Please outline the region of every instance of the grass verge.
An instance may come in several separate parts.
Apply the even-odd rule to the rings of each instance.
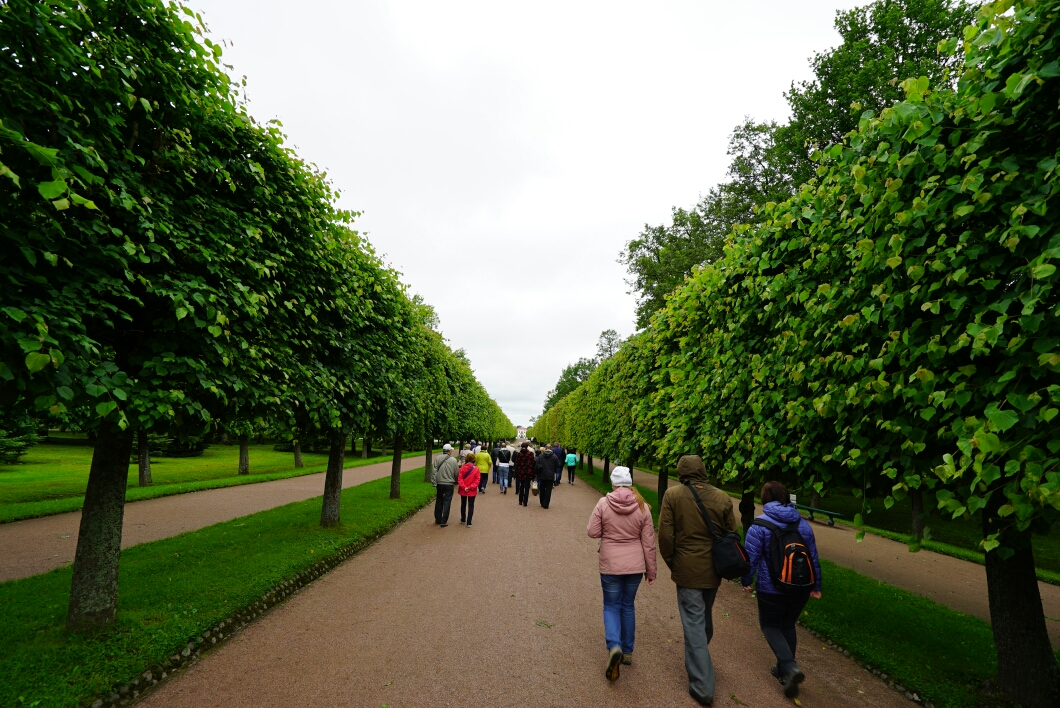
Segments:
[[[131,464],[126,501],[131,502],[210,489],[266,482],[322,472],[326,469],[328,455],[308,453],[304,455],[305,467],[295,469],[291,453],[278,453],[269,446],[251,446],[251,469],[256,472],[248,475],[236,475],[238,448],[234,446],[216,446],[208,449],[198,458],[164,458],[152,462],[154,485],[139,488],[136,467]],[[81,510],[93,448],[50,446],[39,446],[32,450],[25,464],[0,466],[0,523]],[[391,455],[366,458],[346,458],[346,469],[390,461]],[[405,452],[402,458],[423,457],[425,452]]]
[[[345,489],[342,493],[342,525],[327,529],[319,527],[320,497],[253,514],[175,537],[141,545],[122,551],[120,578],[121,598],[117,622],[110,630],[95,636],[72,636],[63,630],[70,580],[69,567],[32,577],[0,584],[0,635],[5,638],[4,652],[0,654],[0,705],[79,706],[134,678],[149,668],[163,663],[191,639],[258,602],[270,590],[358,543],[386,531],[433,499],[435,488],[422,482],[422,469],[402,474],[402,500],[389,500],[389,477]]]

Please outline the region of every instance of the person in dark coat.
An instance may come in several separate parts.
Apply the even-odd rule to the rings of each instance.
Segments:
[[[797,526],[812,560],[815,582],[812,588],[794,591],[786,591],[776,587],[773,582],[767,560],[771,548],[773,530],[756,524],[745,533],[745,546],[752,570],[742,578],[743,589],[749,593],[756,586],[760,625],[767,642],[777,658],[777,663],[770,671],[781,682],[786,696],[790,698],[798,694],[798,685],[806,678],[795,659],[797,637],[796,622],[810,597],[821,598],[821,570],[813,530],[791,502],[788,491],[781,482],[771,481],[764,485],[760,494],[765,512],[757,518],[779,527]],[[753,584],[756,575],[757,583]]]
[[[535,472],[535,458],[534,453],[530,451],[528,442],[523,442],[519,451],[513,456],[513,464],[516,482],[518,501],[520,505],[527,507],[531,483]]]
[[[555,462],[556,468],[554,482],[554,488],[559,486],[561,484],[565,458],[565,454],[558,442],[553,444],[551,448]]]
[[[541,452],[538,456],[536,462],[536,471],[539,488],[539,497],[542,508],[548,509],[554,484],[558,469],[555,456],[551,448],[543,447]]]

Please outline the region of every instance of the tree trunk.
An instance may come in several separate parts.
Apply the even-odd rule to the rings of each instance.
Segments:
[[[248,475],[250,470],[249,463],[249,434],[239,434],[239,452],[238,475]]]
[[[344,432],[332,430],[329,434],[330,442],[321,517],[321,526],[327,527],[340,524],[340,508],[342,484],[346,439]]]
[[[584,453],[580,452],[579,453],[579,467],[583,469],[584,471],[585,461],[585,457]]]
[[[81,632],[108,625],[115,619],[118,600],[118,578],[124,507],[133,436],[133,430],[113,430],[110,423],[104,422],[100,425],[98,437],[93,453],[82,512],[73,568],[66,626],[69,631]]]
[[[609,456],[605,456],[604,459],[603,477],[605,480],[609,479],[610,469],[610,460]]]
[[[589,475],[591,476],[594,474],[593,463],[593,459],[591,453],[588,457],[588,465],[587,470]]]
[[[137,432],[138,464],[138,482],[140,487],[152,486],[151,463],[149,453],[149,443],[147,434],[145,430],[141,428]]]
[[[911,504],[911,523],[912,533],[918,538],[922,538],[925,527],[923,492],[922,487],[914,489],[910,489],[909,496]]]
[[[294,468],[303,468],[304,466],[300,441],[296,439],[293,443],[294,463]]]
[[[385,438],[381,440],[381,456],[386,456],[386,442]]]
[[[430,483],[433,465],[433,457],[432,453],[433,441],[429,440],[425,442],[425,466],[424,483]]]
[[[403,441],[401,434],[395,434],[392,461],[390,499],[400,499],[401,486],[402,448]]]
[[[658,476],[658,484],[657,491],[660,508],[661,508],[662,499],[669,485],[669,481],[668,468],[664,466],[660,468]]]
[[[366,436],[362,440],[362,444],[361,459],[367,459],[371,455],[370,444],[370,439]]]
[[[750,528],[755,517],[755,499],[754,501],[755,492],[753,488],[752,489],[743,491],[739,505],[739,509],[741,517],[741,522],[745,535]]]
[[[1013,556],[1003,560],[996,549],[985,554],[990,616],[997,655],[998,670],[996,687],[1009,698],[1025,708],[1054,708],[1060,700],[1060,672],[1051,648],[1036,575],[1029,531],[1019,532],[1011,525],[999,535],[1002,548],[1014,549]],[[984,536],[1000,530],[1006,521],[996,515],[1005,498],[999,489],[995,489],[983,511]]]
[[[811,506],[815,508],[821,508],[821,493],[814,489],[811,496]]]

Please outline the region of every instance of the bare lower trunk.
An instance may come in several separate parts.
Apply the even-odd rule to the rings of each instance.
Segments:
[[[815,508],[821,508],[821,495],[819,491],[813,490],[811,497],[811,506]]]
[[[585,463],[585,457],[584,453],[579,453],[579,468],[580,466],[583,470],[584,469]]]
[[[610,460],[609,456],[605,456],[604,459],[603,476],[605,480],[609,478],[610,470]]]
[[[340,508],[342,484],[345,450],[345,434],[340,431],[329,431],[329,456],[326,474],[321,517],[321,526],[332,526],[340,523]]]
[[[669,481],[668,468],[664,466],[660,468],[658,476],[658,485],[657,489],[659,504],[660,506],[664,495],[669,485]]]
[[[296,439],[293,443],[294,465],[295,468],[303,468],[304,466],[300,441]]]
[[[400,489],[402,460],[402,447],[403,441],[401,435],[395,435],[392,461],[390,499],[400,499]]]
[[[82,632],[109,625],[115,618],[118,601],[118,575],[126,488],[133,436],[133,430],[115,430],[109,422],[102,422],[94,449],[82,512],[73,568],[66,626],[69,631]]]
[[[741,523],[744,530],[744,535],[750,529],[755,517],[755,501],[754,499],[755,493],[753,488],[743,490],[739,505],[739,509],[741,517]]]
[[[362,445],[361,458],[366,459],[371,455],[370,442],[369,437],[364,437],[362,441]]]
[[[150,456],[148,436],[145,430],[141,428],[137,432],[138,481],[140,487],[152,486],[152,480]]]
[[[239,434],[239,452],[238,475],[248,475],[250,470],[249,463],[249,434]]]
[[[909,497],[911,504],[911,523],[912,533],[918,538],[922,538],[925,527],[925,522],[923,492],[922,488],[910,489]]]
[[[433,466],[432,449],[433,443],[432,439],[425,442],[425,466],[424,483],[430,483]]]
[[[1025,708],[1054,708],[1060,700],[1060,672],[1051,648],[1036,575],[1029,531],[1020,532],[1010,525],[1000,536],[1002,547],[1014,549],[1013,555],[1004,560],[995,549],[987,553],[985,559],[991,625],[997,654],[998,673],[996,687],[1009,698]],[[1000,490],[995,490],[983,512],[984,536],[1000,530],[1004,521],[996,515],[1004,499]]]
[[[381,449],[381,455],[384,456],[386,455],[386,443],[385,439],[382,439],[381,442],[382,451]]]
[[[593,458],[591,454],[588,457],[588,464],[587,471],[590,476],[594,474],[593,463]]]

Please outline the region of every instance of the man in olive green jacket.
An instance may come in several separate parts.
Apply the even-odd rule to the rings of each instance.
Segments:
[[[678,460],[677,471],[682,485],[668,488],[660,504],[658,545],[662,558],[671,571],[671,577],[677,586],[678,602],[684,633],[685,659],[690,695],[702,705],[711,705],[714,696],[715,676],[708,646],[713,634],[712,609],[721,580],[713,565],[713,537],[693,494],[687,485],[693,485],[719,534],[736,531],[736,522],[731,497],[708,483],[706,470],[700,456],[686,454]]]

